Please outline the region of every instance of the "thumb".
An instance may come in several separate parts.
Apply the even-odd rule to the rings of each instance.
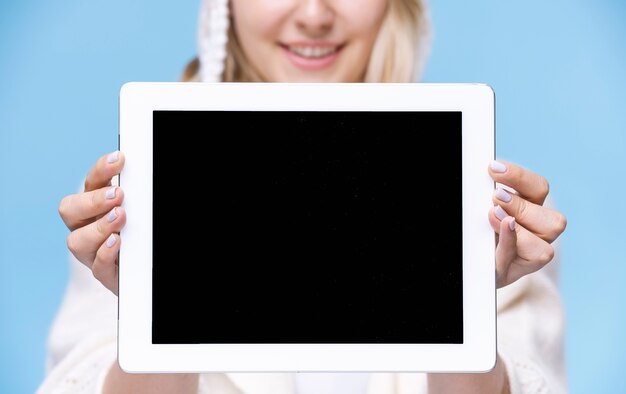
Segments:
[[[517,257],[517,234],[515,230],[517,225],[516,221],[513,217],[507,216],[500,223],[498,244],[496,248],[496,279],[498,288],[502,287],[508,284],[508,273],[511,265]]]

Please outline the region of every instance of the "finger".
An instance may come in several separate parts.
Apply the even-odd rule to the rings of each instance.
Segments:
[[[118,259],[118,255],[121,239],[118,234],[111,234],[100,247],[97,252],[92,267],[92,272],[95,278],[116,295],[118,295],[118,267],[117,263]]]
[[[507,280],[509,268],[513,263],[517,257],[517,243],[516,222],[513,217],[508,216],[500,222],[498,244],[496,248],[496,282],[498,288],[508,284]]]
[[[62,219],[67,226],[72,231],[80,227],[82,227],[92,222],[98,217],[108,212],[115,206],[120,206],[123,200],[124,196],[122,189],[116,186],[110,186],[88,192],[68,196],[63,199],[59,206],[59,213]]]
[[[524,198],[536,204],[542,205],[544,202],[549,192],[549,182],[542,176],[525,169],[521,167],[510,163],[499,161],[492,161],[489,166],[488,170],[490,175],[495,181],[508,186],[514,189]]]
[[[90,268],[91,268],[97,252],[104,241],[113,233],[119,233],[125,223],[126,217],[124,209],[120,207],[115,207],[108,213],[101,218],[93,222],[86,226],[79,228],[69,234],[67,241],[68,247],[77,259]]]
[[[100,157],[92,169],[91,169],[86,178],[84,187],[85,191],[90,191],[110,185],[111,179],[120,173],[124,165],[125,157],[122,152],[116,151],[107,155]]]
[[[523,265],[529,269],[529,272],[533,272],[548,264],[552,259],[554,255],[554,250],[551,245],[528,230],[517,222],[515,229],[517,236],[517,257],[514,263]],[[498,205],[494,209],[490,210],[490,221],[495,220],[499,222],[508,216]]]
[[[499,236],[500,229],[501,225],[501,220],[497,217],[496,216],[494,212],[495,207],[491,208],[488,216],[489,222],[495,233]]]
[[[493,202],[499,206],[509,215],[515,217],[517,222],[544,240],[551,243],[564,231],[567,223],[565,217],[560,212],[532,203],[517,195],[508,192],[502,188],[496,188],[493,194]]]

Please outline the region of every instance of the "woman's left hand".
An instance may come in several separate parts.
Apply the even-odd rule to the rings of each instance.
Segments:
[[[550,262],[554,255],[554,250],[551,244],[565,230],[567,222],[565,216],[559,212],[542,206],[549,192],[549,183],[544,177],[513,164],[494,160],[489,166],[489,174],[496,182],[514,189],[514,193],[509,192],[500,187],[496,188],[493,195],[494,208],[489,211],[489,218],[490,224],[498,235],[498,241],[496,251],[496,268],[497,288],[503,287],[514,282],[524,276],[540,269]]]
[[[498,243],[496,249],[496,268],[497,286],[502,287],[512,283],[524,276],[540,269],[550,262],[555,254],[551,244],[565,230],[566,222],[564,215],[557,211],[544,207],[543,204],[549,192],[549,184],[545,178],[513,164],[498,161],[490,163],[488,172],[495,181],[517,191],[512,194],[499,187],[493,193],[494,208],[489,211],[489,222],[498,235]],[[510,393],[509,382],[505,366],[499,358],[494,369],[488,373],[480,374],[428,374],[429,393]]]

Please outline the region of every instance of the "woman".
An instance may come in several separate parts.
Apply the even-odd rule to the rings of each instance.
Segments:
[[[126,211],[122,208],[123,190],[110,184],[124,166],[124,154],[115,152],[99,159],[86,178],[84,192],[64,198],[59,207],[60,214],[70,230],[68,246],[73,255],[72,277],[65,299],[50,336],[49,373],[39,392],[170,393],[292,393],[363,393],[448,392],[481,393],[566,391],[562,344],[562,311],[552,267],[542,268],[553,259],[554,250],[551,244],[564,231],[566,222],[562,214],[543,206],[549,190],[545,178],[510,163],[492,162],[487,169],[493,180],[518,191],[512,194],[499,187],[493,194],[494,207],[487,215],[498,237],[496,256],[498,295],[498,362],[493,371],[483,374],[189,374],[126,375],[116,363],[116,328],[117,254],[121,242],[119,231],[124,226]],[[429,26],[424,0],[231,0],[205,0],[201,11],[199,34],[199,58],[190,64],[185,72],[184,81],[376,82],[410,82],[418,79],[428,51]]]

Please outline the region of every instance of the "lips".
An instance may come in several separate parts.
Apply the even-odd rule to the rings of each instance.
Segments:
[[[293,65],[300,69],[312,71],[319,70],[329,67],[335,63],[345,44],[323,43],[303,43],[296,43],[280,44],[285,54]]]

